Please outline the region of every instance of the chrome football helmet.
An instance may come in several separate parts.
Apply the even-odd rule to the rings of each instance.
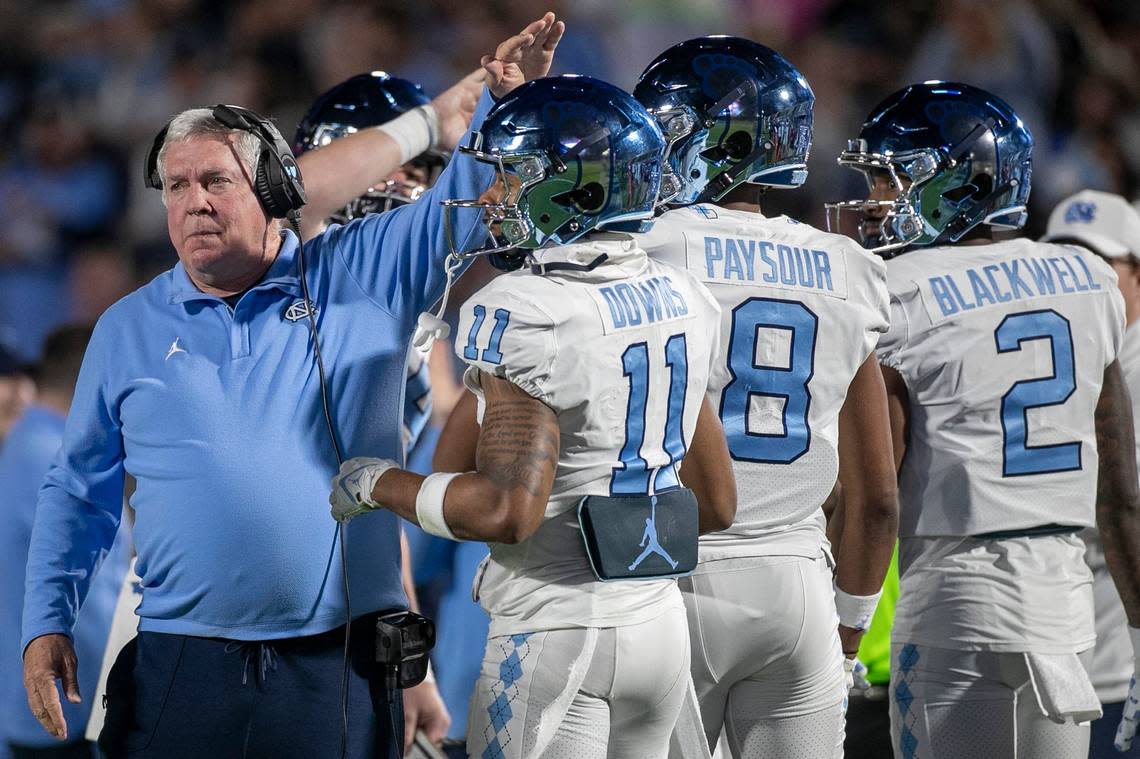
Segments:
[[[669,203],[679,205],[719,200],[731,190],[744,183],[783,188],[799,187],[807,178],[807,161],[811,145],[814,96],[804,76],[780,54],[751,40],[729,36],[708,36],[681,42],[662,53],[644,70],[633,94],[660,122],[670,142],[668,165],[680,186]]]
[[[430,100],[418,84],[378,71],[353,76],[319,96],[298,125],[294,139],[294,152],[298,155],[307,150],[318,148],[356,131],[381,125],[416,107],[428,104]],[[405,179],[399,180],[390,179],[370,189],[330,216],[329,222],[343,223],[370,213],[379,213],[414,201],[430,187],[446,162],[448,156],[430,149],[404,166]]]
[[[877,182],[886,185],[886,198],[826,203],[829,230],[840,230],[845,212],[860,213],[860,234],[864,246],[880,254],[892,254],[911,246],[937,246],[956,242],[980,223],[1007,229],[1021,228],[1026,221],[1031,171],[1032,135],[1011,107],[993,94],[965,84],[934,81],[909,86],[893,94],[871,111],[859,134],[838,157],[839,164],[863,172],[873,192]]]
[[[458,150],[497,168],[496,185],[479,199],[446,200],[446,231],[453,254],[464,257],[492,253],[501,261],[506,252],[569,244],[591,230],[639,229],[643,220],[651,219],[659,196],[666,142],[656,121],[631,95],[603,81],[577,74],[533,80],[508,93],[489,113],[469,144]],[[474,250],[461,250],[451,231],[457,227],[451,217],[467,209],[480,209],[490,229],[486,244]],[[517,254],[512,259],[515,265],[522,265]]]

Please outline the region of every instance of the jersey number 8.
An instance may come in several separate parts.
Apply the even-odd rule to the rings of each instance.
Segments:
[[[723,389],[719,411],[731,455],[734,460],[789,465],[809,450],[811,437],[808,416],[811,400],[809,384],[814,374],[815,349],[818,317],[801,302],[757,297],[743,302],[734,309],[728,353],[728,369],[732,379]],[[749,419],[754,396],[764,396],[783,400],[782,419],[783,432],[777,434],[752,431]],[[763,329],[789,332],[789,349],[787,366],[756,364],[756,353],[759,331]]]

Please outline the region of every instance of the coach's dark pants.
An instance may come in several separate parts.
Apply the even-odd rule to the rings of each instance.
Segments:
[[[342,690],[344,627],[320,635],[255,643],[144,632],[124,648],[111,671],[107,685],[107,717],[98,743],[109,759],[307,759],[340,758],[342,745]],[[402,699],[398,695],[390,705],[380,674],[371,662],[375,643],[374,615],[353,622],[348,691],[348,758],[394,759],[402,742]]]
[[[82,740],[51,746],[31,747],[9,743],[8,748],[12,759],[96,759],[97,755],[94,744],[88,741]]]

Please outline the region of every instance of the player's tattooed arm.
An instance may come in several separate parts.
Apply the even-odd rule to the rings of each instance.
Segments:
[[[699,530],[701,534],[726,529],[733,523],[736,510],[736,486],[724,432],[716,412],[706,398],[702,404],[692,442],[682,461],[680,476],[683,484],[694,492],[699,507]]]
[[[1131,627],[1140,627],[1140,487],[1137,480],[1135,444],[1131,403],[1119,363],[1114,361],[1105,371],[1102,389],[1095,416],[1099,461],[1097,488],[1097,523],[1104,547],[1106,562],[1122,601]]]
[[[550,408],[507,380],[482,373],[480,379],[486,405],[479,435],[475,471],[465,473],[451,481],[445,495],[444,514],[448,527],[461,539],[514,544],[529,537],[542,523],[554,480],[559,454],[559,429],[556,416]],[[395,468],[384,474],[373,489],[373,499],[406,519],[417,523],[415,500],[424,477]]]

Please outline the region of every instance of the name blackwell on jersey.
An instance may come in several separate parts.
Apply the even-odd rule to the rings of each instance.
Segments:
[[[1078,254],[1044,257],[1026,257],[929,277],[926,283],[919,283],[925,300],[936,307],[943,318],[978,308],[1019,300],[1062,294],[1069,294],[1103,289],[1086,263]],[[932,319],[938,315],[928,308]]]

